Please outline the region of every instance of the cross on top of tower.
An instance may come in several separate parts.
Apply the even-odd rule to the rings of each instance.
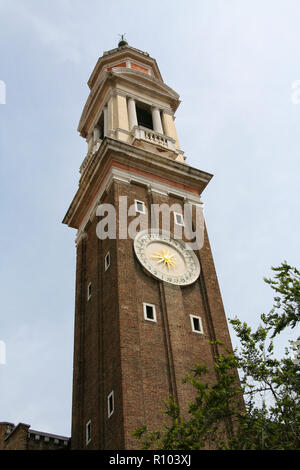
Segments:
[[[118,47],[121,47],[129,44],[127,42],[124,38],[126,33],[124,33],[119,35],[121,38],[121,39],[118,44]]]

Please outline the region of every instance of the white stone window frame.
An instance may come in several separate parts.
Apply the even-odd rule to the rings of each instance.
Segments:
[[[105,256],[104,260],[104,264],[105,270],[106,271],[108,270],[111,264],[111,262],[110,251],[108,251]]]
[[[107,399],[107,404],[108,418],[109,418],[114,414],[115,408],[114,391],[112,390],[108,396]]]
[[[143,308],[144,320],[149,321],[156,323],[157,323],[157,321],[156,308],[154,304],[152,304],[144,302],[143,304]],[[153,318],[149,318],[147,314],[147,307],[151,307],[152,309],[153,314]]]
[[[92,283],[90,282],[87,287],[87,300],[89,301],[92,295]]]
[[[184,226],[184,218],[182,214],[183,213],[175,212],[174,213],[174,222],[175,224],[180,226]],[[177,217],[178,215],[179,217],[181,221],[182,222],[178,222]]]
[[[89,420],[86,424],[86,446],[88,446],[88,445],[91,441],[91,420]]]
[[[142,214],[146,214],[146,206],[144,202],[145,201],[136,200],[134,201],[135,207],[136,212]],[[143,208],[143,210],[139,210],[138,208],[138,204],[142,204]]]
[[[192,330],[195,333],[200,334],[204,334],[203,326],[201,317],[194,315],[190,315],[190,318]],[[194,319],[195,319],[199,320],[200,330],[196,329],[195,328]]]

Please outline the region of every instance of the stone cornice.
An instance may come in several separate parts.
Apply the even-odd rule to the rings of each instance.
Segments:
[[[170,96],[174,99],[179,99],[179,94],[166,84],[158,80],[154,77],[146,74],[137,70],[125,67],[119,67],[119,68],[111,72],[113,75],[120,76],[125,79],[126,77],[129,81],[131,77],[132,82],[140,87],[140,81],[135,80],[135,78],[140,78],[144,82],[148,82],[150,85],[151,91],[157,91],[157,90],[161,93],[166,94]],[[156,88],[152,86],[156,84]],[[145,85],[143,82],[143,88]]]
[[[170,185],[158,183],[148,178],[137,175],[133,172],[112,167],[107,175],[92,204],[89,208],[81,223],[76,236],[76,246],[79,246],[79,243],[87,238],[86,227],[89,221],[93,220],[98,206],[101,202],[103,195],[111,186],[114,181],[126,184],[137,184],[146,187],[149,193],[153,192],[167,197],[170,196],[178,198],[183,200],[185,204],[188,204],[200,207],[204,206],[199,197],[196,195],[187,191],[176,189]]]
[[[172,187],[173,191],[188,194],[200,195],[212,177],[212,175],[179,162],[144,150],[110,138],[105,138],[97,153],[93,157],[90,161],[81,179],[78,190],[63,220],[64,223],[74,228],[79,228],[84,218],[104,184],[105,179],[109,173],[112,166],[126,170],[130,174],[135,174],[135,178],[145,181],[148,179],[152,181],[157,191],[164,186]]]

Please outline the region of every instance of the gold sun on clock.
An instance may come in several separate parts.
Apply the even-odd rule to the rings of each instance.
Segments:
[[[156,251],[151,257],[152,258],[157,260],[157,264],[163,263],[162,264],[166,266],[167,266],[168,269],[172,268],[176,268],[176,263],[174,257],[175,255],[170,253],[169,248],[167,251],[164,249],[162,249],[161,252]]]

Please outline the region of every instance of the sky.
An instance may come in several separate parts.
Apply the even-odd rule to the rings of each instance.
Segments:
[[[129,45],[147,52],[156,59],[165,82],[180,94],[181,104],[176,114],[176,124],[181,146],[190,165],[215,175],[202,196],[211,245],[227,318],[237,317],[254,327],[258,326],[260,314],[272,308],[273,292],[262,278],[271,276],[271,266],[277,266],[284,260],[294,266],[300,266],[299,240],[300,106],[297,94],[300,77],[300,3],[296,0],[156,0],[145,6],[135,0],[0,0],[0,153],[1,163],[0,208],[1,212],[0,313],[0,340],[6,345],[6,363],[0,366],[0,421],[28,423],[36,430],[71,436],[71,415],[75,271],[75,231],[61,223],[78,186],[79,167],[87,152],[86,142],[77,133],[78,122],[88,94],[87,81],[98,58],[106,51],[116,47],[121,33],[125,33]],[[277,346],[282,349],[298,335],[293,331],[284,335]],[[238,343],[230,327],[234,347]]]

